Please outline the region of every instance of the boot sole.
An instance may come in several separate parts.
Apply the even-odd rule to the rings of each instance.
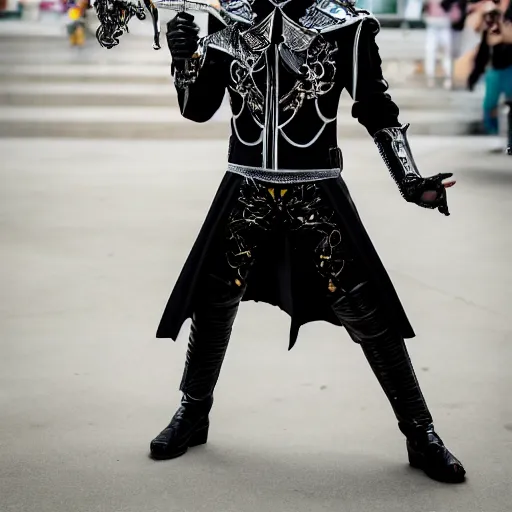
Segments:
[[[176,450],[167,452],[155,453],[151,450],[150,457],[155,460],[169,460],[177,458],[185,454],[188,450],[190,448],[197,446],[202,445],[207,443],[208,437],[209,425],[198,430],[189,438],[188,442]]]

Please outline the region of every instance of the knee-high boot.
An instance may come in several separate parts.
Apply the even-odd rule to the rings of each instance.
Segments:
[[[410,465],[424,470],[427,475],[434,479],[452,483],[464,481],[465,471],[461,463],[450,453],[434,430],[432,419],[419,385],[403,339],[387,320],[386,314],[379,302],[369,283],[365,282],[338,296],[332,303],[333,310],[347,330],[353,340],[360,344],[369,363],[391,405],[398,420],[400,429],[407,439],[407,448]]]
[[[228,283],[212,276],[204,289],[207,294],[201,301],[193,315],[185,366],[180,388],[183,393],[181,404],[168,426],[151,442],[150,449],[152,457],[158,459],[169,459],[181,456],[191,447],[206,443],[209,429],[209,415],[213,402],[213,392],[218,379],[243,291],[233,283]]]

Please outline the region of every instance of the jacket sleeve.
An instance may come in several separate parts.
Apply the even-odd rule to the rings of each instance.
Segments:
[[[228,69],[225,56],[217,51],[208,49],[204,59],[191,59],[179,67],[172,64],[171,71],[177,91],[179,105],[182,116],[196,122],[205,122],[211,119],[222,104],[226,87]],[[209,14],[208,19],[208,34],[222,30],[225,26],[215,18]]]
[[[469,85],[473,85],[477,83],[481,76],[484,72],[490,58],[490,53],[489,46],[487,42],[487,31],[484,31],[482,35],[481,41],[475,57],[474,66],[468,78]]]
[[[354,101],[352,116],[357,119],[367,130],[372,137],[381,129],[401,126],[398,119],[399,108],[393,101],[387,91],[389,86],[383,76],[381,67],[382,63],[377,44],[375,38],[380,29],[378,22],[372,19],[364,19],[355,34],[352,68],[349,72],[349,78],[347,88]]]
[[[182,116],[193,121],[201,123],[210,120],[222,104],[226,87],[226,64],[221,52],[209,51],[202,63],[197,59],[192,59],[178,66],[172,65],[172,73],[177,92],[179,105]]]

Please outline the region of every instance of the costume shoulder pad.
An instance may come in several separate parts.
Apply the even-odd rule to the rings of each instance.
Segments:
[[[370,16],[364,19],[366,24],[369,28],[373,35],[377,35],[380,31],[381,27],[379,21],[375,18],[372,16]]]
[[[305,28],[323,33],[334,31],[360,22],[365,19],[369,18],[375,21],[380,30],[378,22],[369,11],[355,8],[354,2],[349,0],[316,0],[312,6],[307,9],[305,14],[300,20],[301,25]]]

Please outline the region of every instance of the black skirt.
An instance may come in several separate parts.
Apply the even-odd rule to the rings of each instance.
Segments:
[[[311,321],[326,321],[336,325],[342,325],[331,309],[315,268],[305,259],[311,256],[292,249],[287,237],[276,237],[269,245],[273,250],[258,255],[257,260],[251,268],[247,281],[247,287],[243,301],[260,301],[279,307],[291,317],[289,348],[293,348],[301,326]],[[231,172],[225,174],[202,227],[168,301],[157,331],[157,338],[169,338],[176,340],[183,324],[192,315],[201,279],[217,251],[222,250],[226,221],[239,195],[239,190],[244,178]],[[349,237],[357,258],[376,291],[379,301],[387,311],[390,325],[396,328],[404,338],[413,338],[415,335],[391,281],[379,258],[365,229],[342,177],[317,182],[323,196],[334,210],[341,229]]]

